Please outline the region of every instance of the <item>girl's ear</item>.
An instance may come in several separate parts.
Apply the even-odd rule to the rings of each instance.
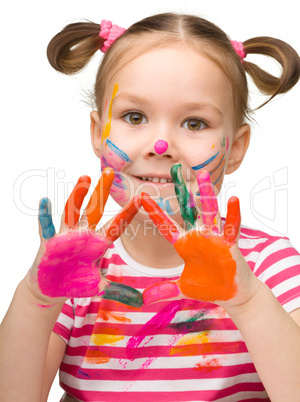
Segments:
[[[94,151],[98,158],[100,158],[101,154],[101,146],[102,128],[101,121],[99,115],[97,111],[92,111],[90,114],[90,124],[91,140],[93,148]]]
[[[243,124],[238,130],[235,134],[231,148],[230,153],[227,164],[226,170],[226,174],[230,174],[237,170],[241,164],[244,158],[249,145],[250,137],[250,126],[247,124]]]

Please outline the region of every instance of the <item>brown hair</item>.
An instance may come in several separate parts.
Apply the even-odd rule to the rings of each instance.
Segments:
[[[242,124],[245,118],[249,117],[250,111],[248,105],[248,86],[245,72],[247,72],[261,92],[270,97],[260,107],[262,107],[277,95],[287,92],[298,82],[300,74],[300,60],[296,51],[288,44],[280,40],[269,37],[257,37],[243,42],[245,54],[257,54],[269,56],[279,62],[282,68],[282,72],[280,77],[273,76],[256,65],[246,60],[241,61],[226,34],[217,26],[206,20],[195,16],[170,13],[153,15],[134,24],[120,37],[113,43],[104,56],[97,74],[94,92],[95,101],[99,114],[102,108],[105,85],[121,68],[136,57],[154,48],[161,47],[171,43],[180,43],[184,42],[208,57],[220,67],[232,85],[234,106],[236,111],[238,125]],[[73,74],[79,71],[88,63],[91,58],[103,45],[104,39],[99,36],[100,25],[87,21],[68,25],[50,41],[47,51],[48,60],[54,69],[66,74]]]

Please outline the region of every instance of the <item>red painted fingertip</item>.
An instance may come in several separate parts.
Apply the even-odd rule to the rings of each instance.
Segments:
[[[148,287],[148,288],[144,290],[143,295],[143,303],[146,305],[151,304],[157,302],[161,300],[170,299],[179,296],[180,292],[178,287],[176,283],[174,282],[163,282],[161,283],[155,284]]]
[[[231,244],[235,244],[238,236],[241,222],[240,205],[239,200],[237,197],[233,196],[228,200],[227,207],[227,211],[226,222],[224,226],[223,236],[224,236],[225,241],[226,241]]]
[[[85,197],[89,189],[91,182],[91,177],[83,175],[79,178],[72,192],[69,197],[65,206],[65,224],[70,228],[74,226],[78,223],[80,215],[80,210]]]

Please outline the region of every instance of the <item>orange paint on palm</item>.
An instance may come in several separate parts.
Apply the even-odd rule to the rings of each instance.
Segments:
[[[217,236],[204,237],[195,231],[189,231],[186,235],[175,242],[174,246],[181,257],[185,262],[184,270],[178,282],[181,291],[184,295],[194,299],[205,301],[228,300],[232,298],[237,293],[236,285],[234,280],[236,272],[236,263],[232,257],[228,246],[221,237]]]
[[[65,206],[65,223],[69,228],[73,227],[78,223],[80,215],[80,210],[85,197],[91,184],[91,180],[89,176],[81,176],[78,181],[69,197]]]
[[[107,201],[114,178],[114,172],[112,168],[105,168],[91,197],[87,206],[86,210],[89,227],[94,230],[102,216],[104,211],[105,205]]]

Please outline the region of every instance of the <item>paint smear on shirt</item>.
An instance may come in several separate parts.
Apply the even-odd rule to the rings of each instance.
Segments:
[[[204,357],[195,365],[194,370],[198,370],[202,372],[203,373],[207,373],[220,368],[222,366],[219,361],[215,358],[211,359],[206,359],[208,358]]]
[[[171,302],[153,317],[137,332],[136,336],[132,337],[127,343],[126,352],[130,360],[134,360],[135,356],[135,351],[137,347],[139,347],[146,337],[151,334],[154,328],[163,328],[167,327],[180,309],[183,301],[181,300],[176,300]]]
[[[114,345],[118,342],[124,339],[124,336],[113,335],[109,334],[92,334],[91,339],[91,341],[94,345],[99,346],[110,344],[110,345]]]

